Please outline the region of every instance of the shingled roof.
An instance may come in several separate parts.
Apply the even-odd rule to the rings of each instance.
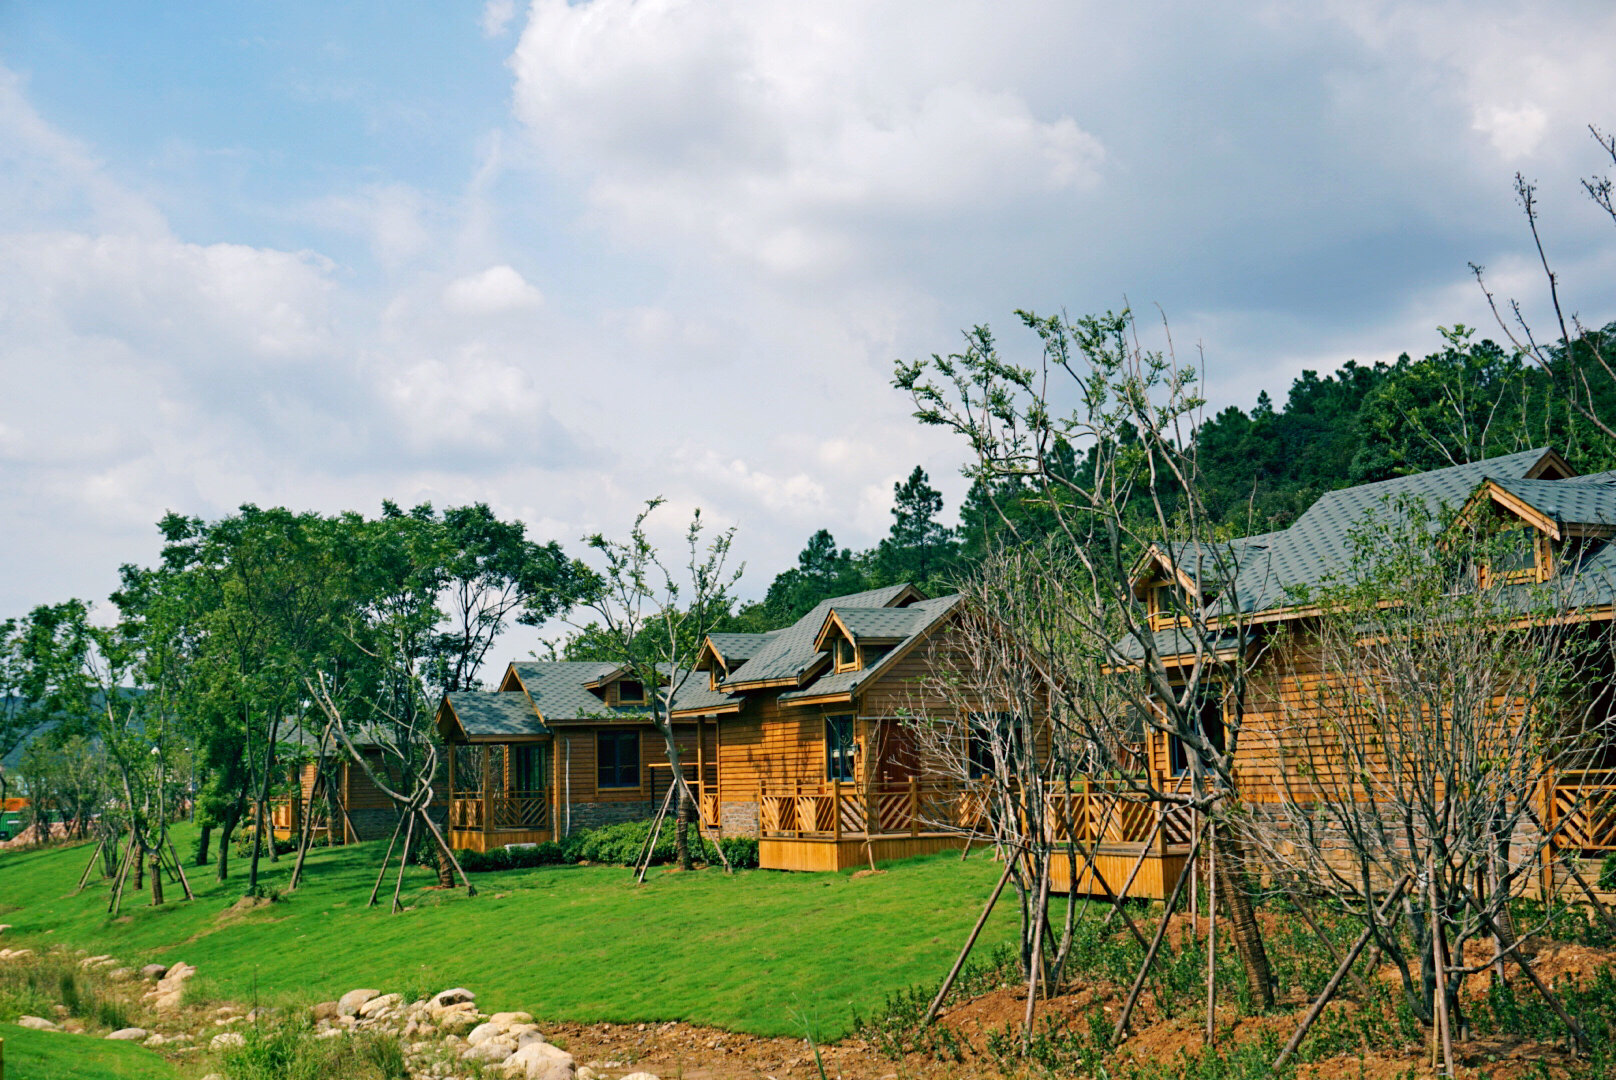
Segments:
[[[590,684],[618,671],[621,666],[610,662],[576,661],[531,662],[520,661],[510,664],[519,682],[542,718],[550,722],[569,720],[606,719],[645,720],[649,714],[645,706],[608,706],[601,697],[588,688]]]
[[[1561,524],[1599,525],[1616,526],[1616,479],[1586,477],[1552,481],[1493,478],[1497,485],[1549,518]]]
[[[774,632],[770,640],[749,660],[729,673],[724,685],[733,688],[786,681],[799,686],[810,672],[827,661],[828,656],[815,648],[815,642],[832,607],[843,606],[851,608],[885,608],[913,589],[908,584],[901,584],[822,601],[791,626]]]
[[[1289,529],[1247,539],[1263,543],[1242,554],[1235,587],[1241,610],[1252,614],[1281,606],[1292,588],[1318,585],[1350,563],[1352,533],[1384,508],[1386,501],[1405,495],[1424,500],[1432,507],[1462,505],[1484,480],[1523,481],[1536,473],[1553,452],[1545,447],[1331,492],[1320,497]],[[1540,481],[1553,486],[1567,481]]]
[[[525,694],[512,692],[484,691],[464,691],[445,694],[444,707],[449,708],[462,731],[468,738],[526,737],[547,735],[551,732],[535,711]]]
[[[876,662],[859,670],[824,674],[802,688],[781,693],[780,700],[787,701],[851,693],[865,683],[879,676],[887,665],[904,652],[904,647],[943,619],[962,600],[958,594],[918,601],[904,608],[880,609],[854,608],[844,609],[832,602],[832,611],[852,630],[847,612],[858,613],[853,621],[878,631],[864,635],[885,641],[897,640],[895,646]]]

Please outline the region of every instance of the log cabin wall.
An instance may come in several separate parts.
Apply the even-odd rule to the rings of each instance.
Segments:
[[[668,768],[668,757],[663,734],[648,724],[572,725],[557,722],[552,747],[555,802],[560,811],[557,832],[564,836],[576,830],[653,817],[663,791],[652,787],[652,771],[654,767]],[[603,732],[633,731],[638,734],[638,784],[631,787],[601,788],[598,783],[598,735]],[[675,724],[675,739],[683,763],[691,774],[697,761],[696,729],[694,724]]]

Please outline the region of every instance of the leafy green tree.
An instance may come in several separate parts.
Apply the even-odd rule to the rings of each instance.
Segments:
[[[888,536],[881,541],[873,556],[878,578],[888,584],[910,582],[924,589],[943,578],[953,566],[958,549],[952,530],[936,520],[944,505],[943,496],[929,484],[929,476],[918,464],[904,482],[894,484],[894,504],[890,512],[894,520]]]
[[[779,574],[770,585],[763,602],[766,617],[777,626],[792,623],[826,598],[860,591],[869,585],[868,561],[856,557],[849,548],[838,548],[829,529],[820,529],[811,537],[798,557],[798,565]]]

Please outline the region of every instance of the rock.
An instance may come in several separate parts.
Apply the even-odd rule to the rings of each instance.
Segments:
[[[620,1078],[620,1080],[659,1080],[659,1078],[653,1074],[642,1072],[636,1072]]]
[[[497,1040],[491,1039],[480,1044],[471,1046],[461,1055],[464,1060],[480,1061],[494,1063],[501,1062],[512,1056],[513,1049]]]
[[[154,963],[143,966],[140,970],[140,974],[142,979],[155,982],[164,978],[168,973],[168,966]]]
[[[497,1037],[504,1033],[506,1025],[495,1023],[490,1021],[478,1025],[466,1036],[467,1045],[476,1046],[486,1041]]]
[[[242,1046],[245,1042],[245,1036],[238,1032],[225,1032],[213,1037],[209,1044],[211,1050],[218,1051]]]
[[[334,1001],[317,1003],[312,1010],[312,1018],[316,1021],[332,1019],[340,1015],[338,1002]]]
[[[517,1035],[517,1048],[521,1049],[532,1043],[546,1041],[536,1025],[528,1025],[526,1030],[512,1033]]]
[[[98,967],[110,966],[117,962],[109,955],[103,954],[82,959],[79,963],[80,969],[89,970]]]
[[[20,949],[0,949],[0,959],[9,959],[13,960],[26,958],[34,955],[33,949],[22,948]]]
[[[540,1039],[528,1043],[504,1061],[503,1067],[506,1077],[527,1080],[575,1080],[575,1064],[572,1055]]]
[[[575,1080],[600,1080],[600,1074],[593,1069],[586,1066],[581,1066],[576,1068],[575,1073]]]
[[[342,995],[338,1002],[338,1011],[340,1016],[357,1016],[360,1007],[367,1002],[380,996],[380,991],[373,989],[354,989]]]
[[[318,1032],[315,1037],[319,1039],[326,1039],[344,1036],[347,1032],[345,1028],[332,1027],[334,1028],[327,1028]]]
[[[490,1023],[509,1024],[528,1024],[533,1022],[533,1017],[525,1012],[501,1012],[493,1014],[490,1018]]]
[[[16,1022],[18,1026],[35,1030],[47,1031],[58,1030],[57,1024],[45,1018],[24,1015],[19,1017]]]
[[[0,924],[0,934],[2,934],[6,931],[12,928],[12,924]]]
[[[462,988],[454,988],[438,992],[429,1001],[429,1006],[435,1009],[443,1009],[455,1005],[475,1002],[476,995],[468,989]]]
[[[113,1031],[105,1037],[110,1040],[127,1041],[143,1041],[149,1038],[152,1033],[145,1029],[136,1027],[129,1027]]]
[[[358,1006],[358,1015],[367,1018],[372,1018],[400,1004],[403,1000],[401,995],[394,993],[371,998]]]
[[[119,967],[111,970],[107,973],[109,980],[116,982],[127,982],[136,975],[134,969],[127,967]]]
[[[196,970],[193,966],[180,962],[169,967],[153,988],[146,996],[152,999],[155,1009],[165,1010],[178,1008],[182,1004],[186,982],[195,975]]]

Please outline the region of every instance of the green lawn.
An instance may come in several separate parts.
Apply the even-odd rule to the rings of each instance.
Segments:
[[[4,1075],[11,1080],[172,1080],[178,1075],[170,1064],[151,1050],[124,1042],[115,1042],[88,1036],[36,1031],[9,1024],[0,1024],[0,1038],[3,1042]]]
[[[897,864],[878,876],[702,871],[687,875],[654,870],[645,887],[634,887],[628,870],[615,867],[561,867],[476,875],[478,898],[426,889],[432,875],[412,867],[402,915],[364,907],[381,853],[379,844],[313,851],[304,886],[291,898],[244,913],[226,913],[245,888],[245,871],[222,887],[207,869],[190,870],[199,899],[152,908],[138,895],[115,923],[106,917],[104,884],[70,895],[89,853],[86,847],[0,855],[0,921],[14,925],[3,937],[7,946],[64,944],[113,954],[126,963],[185,961],[197,965],[211,992],[233,1000],[322,1000],[361,985],[421,994],[460,984],[475,990],[484,1009],[523,1009],[550,1020],[633,1022],[681,1020],[763,1035],[802,1034],[801,1015],[813,1019],[824,1039],[844,1033],[855,1010],[870,1012],[892,991],[942,976],[990,890],[999,869],[984,856],[947,855]],[[1013,935],[1014,904],[997,911],[982,940],[986,948]],[[289,858],[268,869],[268,883],[278,887],[290,873]]]

